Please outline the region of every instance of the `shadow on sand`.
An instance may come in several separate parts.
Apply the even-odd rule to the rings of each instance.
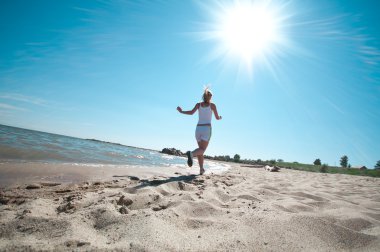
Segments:
[[[135,187],[135,189],[139,189],[143,188],[147,186],[158,186],[166,183],[173,182],[190,182],[197,178],[200,175],[181,175],[183,176],[171,177],[164,179],[145,180],[140,180],[141,184]]]

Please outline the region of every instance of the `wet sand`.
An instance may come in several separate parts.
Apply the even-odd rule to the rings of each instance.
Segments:
[[[47,167],[34,168],[23,173],[28,183],[22,178],[3,187],[0,193],[0,250],[16,251],[21,250],[50,250],[85,251],[92,250],[149,251],[354,251],[378,251],[380,247],[380,179],[338,174],[323,174],[282,169],[278,172],[268,172],[261,168],[234,166],[226,172],[218,175],[207,174],[199,176],[196,168],[186,170],[173,168],[153,172],[149,169],[141,171],[107,167],[97,170],[84,168],[78,173],[78,167],[66,168],[65,173],[57,167],[46,174]],[[17,177],[17,172],[0,164],[1,183],[7,175],[9,179]]]

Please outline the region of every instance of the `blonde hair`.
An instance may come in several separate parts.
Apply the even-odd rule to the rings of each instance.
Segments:
[[[206,103],[209,104],[212,96],[212,92],[211,91],[207,86],[204,90],[204,92],[202,96],[203,103],[204,102]]]

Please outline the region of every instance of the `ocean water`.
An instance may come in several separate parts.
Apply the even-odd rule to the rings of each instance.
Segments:
[[[110,165],[152,167],[167,167],[172,166],[182,168],[187,167],[185,158],[163,154],[157,151],[121,145],[94,140],[84,139],[19,128],[2,125],[0,125],[0,163],[11,162],[31,162],[77,164],[94,166],[99,165]],[[205,161],[205,169],[217,172],[227,170],[230,166],[210,161]]]

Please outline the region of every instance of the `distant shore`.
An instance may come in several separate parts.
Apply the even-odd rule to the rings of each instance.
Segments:
[[[380,246],[380,179],[339,174],[326,174],[282,169],[278,172],[270,172],[258,167],[249,167],[233,164],[232,168],[221,174],[196,175],[197,168],[160,170],[152,173],[149,167],[129,170],[108,167],[104,169],[100,167],[49,167],[35,167],[23,175],[30,182],[4,187],[0,190],[0,251],[34,251],[38,250],[89,251],[119,250],[124,251],[225,251],[377,251]],[[0,171],[14,177],[17,168],[13,167]],[[62,183],[50,182],[58,170]],[[71,183],[64,183],[72,179]]]
[[[366,167],[362,167],[365,169],[350,168],[331,166],[324,164],[317,165],[298,163],[300,162],[290,162],[272,160],[263,160],[259,159],[255,160],[240,159],[240,157],[237,153],[232,159],[229,155],[215,156],[211,156],[205,155],[205,159],[217,161],[221,161],[225,162],[256,166],[263,166],[267,165],[276,166],[287,169],[299,170],[313,172],[329,173],[338,174],[343,174],[374,177],[380,177],[380,169],[367,169]],[[186,156],[183,152],[174,148],[164,148],[161,152],[166,154],[180,156]]]
[[[106,141],[95,139],[83,139],[85,140],[97,142],[102,143],[111,144],[121,146],[132,148],[151,151],[157,152],[161,152],[158,150],[151,149],[147,148],[143,148],[141,147],[131,146],[127,145],[113,142]]]

